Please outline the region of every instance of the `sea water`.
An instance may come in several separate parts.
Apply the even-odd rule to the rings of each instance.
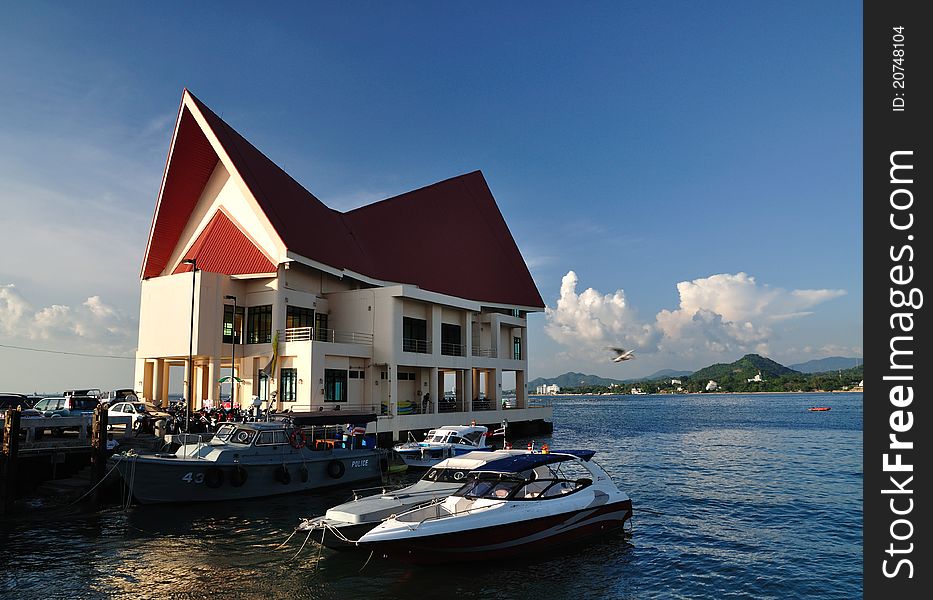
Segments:
[[[862,394],[702,395],[680,396],[567,396],[554,398],[554,435],[534,440],[552,447],[597,449],[595,458],[633,499],[634,515],[629,532],[608,536],[560,553],[547,553],[524,560],[422,567],[396,564],[365,555],[323,551],[298,535],[280,548],[300,518],[322,514],[329,506],[347,500],[347,489],[218,504],[116,508],[91,515],[46,520],[34,513],[25,521],[0,520],[0,598],[425,598],[487,599],[674,598],[856,598],[861,596],[862,442]],[[809,412],[816,405],[832,407],[828,412]]]

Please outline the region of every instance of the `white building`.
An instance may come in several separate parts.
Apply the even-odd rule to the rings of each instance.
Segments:
[[[760,370],[759,370],[756,375],[752,378],[747,379],[747,383],[756,382],[762,382],[766,381],[762,379]]]
[[[550,420],[550,407],[529,407],[525,385],[527,369],[527,313],[544,310],[543,302],[482,174],[476,171],[344,213],[329,209],[186,90],[181,102],[144,259],[136,372],[137,392],[157,403],[167,402],[171,379],[182,377],[192,409],[220,402],[220,378],[234,370],[240,381],[234,392],[237,405],[247,405],[254,395],[279,410],[307,411],[344,410],[379,414],[378,431],[407,431],[454,423]],[[502,374],[515,379],[516,408],[502,408]],[[444,389],[455,389],[452,402],[445,400]]]
[[[554,395],[559,394],[561,389],[558,385],[554,384],[543,384],[536,387],[536,395]]]
[[[718,383],[713,380],[709,380],[705,388],[706,391],[716,391],[719,387]]]

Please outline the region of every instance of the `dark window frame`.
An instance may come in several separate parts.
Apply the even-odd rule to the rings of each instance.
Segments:
[[[315,313],[314,309],[298,306],[288,305],[286,309],[286,329],[309,328],[313,327]]]
[[[272,339],[272,305],[248,307],[247,318],[247,344],[266,343],[271,343]]]
[[[281,368],[279,376],[280,378],[280,387],[279,400],[283,402],[297,402],[297,383],[298,377],[296,368]]]
[[[235,327],[233,316],[235,307],[231,304],[224,304],[223,326],[222,333],[222,344],[234,344],[234,334],[236,334],[236,344],[243,344],[243,330],[246,312],[245,307],[241,306],[236,306],[236,314],[239,326]]]
[[[347,402],[348,374],[347,370],[337,369],[324,369],[324,387],[325,393],[324,402]]]

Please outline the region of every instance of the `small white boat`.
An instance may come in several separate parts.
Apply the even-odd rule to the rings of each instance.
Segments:
[[[332,549],[340,550],[355,549],[358,538],[390,516],[404,512],[420,504],[444,498],[461,487],[466,480],[467,474],[491,461],[517,454],[527,454],[528,450],[499,450],[474,452],[443,460],[429,469],[421,479],[412,485],[397,490],[387,491],[357,498],[329,509],[324,516],[302,520],[296,529],[310,533],[310,539]]]
[[[475,451],[489,451],[493,449],[486,445],[487,428],[483,426],[470,425],[468,426],[445,426],[428,431],[423,442],[411,441],[397,445],[395,449],[409,467],[420,468],[430,468],[445,459]]]
[[[632,513],[632,500],[613,483],[608,473],[592,461],[593,451],[574,451],[527,453],[494,460],[470,473],[464,486],[446,498],[388,518],[359,539],[358,546],[379,556],[420,563],[498,559],[536,552],[549,552],[589,537],[621,529]]]

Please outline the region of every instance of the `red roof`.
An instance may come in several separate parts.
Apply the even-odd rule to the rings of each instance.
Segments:
[[[191,114],[185,99],[201,114],[235,168],[289,251],[340,270],[348,270],[379,280],[416,285],[423,289],[475,301],[543,308],[543,302],[481,172],[475,171],[345,213],[327,207],[186,90],[177,131],[152,227],[151,238],[143,269],[143,277],[157,276],[163,272],[218,157]],[[222,258],[224,235],[235,235],[225,224],[209,235],[210,225],[195,244],[201,253],[210,247],[216,262],[199,263],[199,267],[228,273],[238,261],[228,261]],[[226,222],[242,237],[235,253],[245,252],[244,236],[230,220]]]
[[[237,274],[270,273],[276,272],[276,265],[260,251],[258,247],[221,211],[217,211],[211,220],[185,255],[184,259],[196,259],[198,268],[206,271],[231,275]],[[173,273],[188,272],[192,269],[192,265],[180,263]]]

